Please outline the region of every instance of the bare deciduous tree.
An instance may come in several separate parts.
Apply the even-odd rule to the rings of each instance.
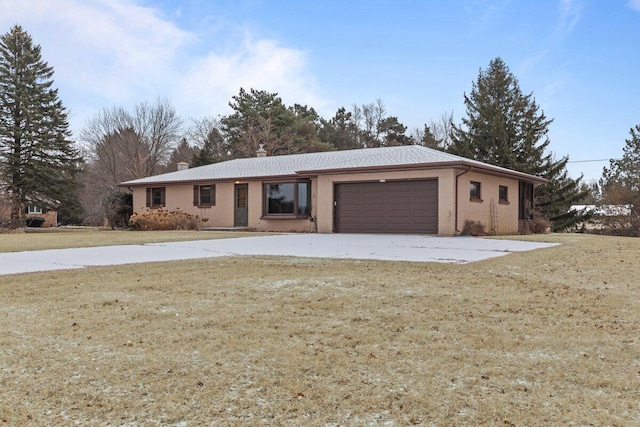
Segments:
[[[388,117],[386,107],[381,99],[377,98],[373,103],[364,104],[360,106],[353,104],[351,113],[353,121],[359,130],[358,134],[358,144],[361,148],[380,147],[386,145],[386,135],[390,126],[395,127],[397,131],[402,125],[398,122],[396,126],[397,118]]]
[[[207,117],[200,119],[193,119],[191,125],[187,131],[187,137],[193,145],[192,167],[196,167],[231,159],[231,148],[228,140],[224,137],[219,120],[212,117]]]
[[[81,139],[84,144],[84,148],[92,166],[108,169],[104,172],[110,172],[110,183],[115,184],[123,179],[135,179],[159,173],[179,141],[182,121],[168,101],[159,99],[155,104],[142,103],[135,106],[133,114],[121,108],[105,109],[89,120],[81,132]]]
[[[117,184],[123,181],[154,175],[162,172],[180,138],[182,121],[168,100],[158,99],[154,104],[142,103],[135,106],[133,113],[119,107],[103,110],[94,117],[88,120],[80,135],[87,162],[83,177],[85,190],[82,200],[85,209],[93,218],[91,222],[100,222],[96,219],[101,216],[101,199],[110,192],[117,190]]]
[[[435,138],[438,142],[440,149],[445,150],[450,146],[452,142],[453,124],[454,119],[453,112],[443,112],[437,120],[431,120],[429,126]]]

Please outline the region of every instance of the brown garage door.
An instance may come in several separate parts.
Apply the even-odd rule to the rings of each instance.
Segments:
[[[335,184],[335,231],[346,233],[413,233],[438,234],[438,182],[436,178],[429,180],[348,183]]]

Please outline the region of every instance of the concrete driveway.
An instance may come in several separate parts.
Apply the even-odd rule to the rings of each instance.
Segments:
[[[310,234],[288,234],[272,235],[226,239],[85,248],[6,253],[0,253],[0,274],[9,274],[79,268],[92,266],[113,265],[232,256],[255,255],[266,255],[296,257],[362,259],[397,261],[467,263],[505,255],[513,252],[526,251],[554,246],[556,244],[460,237],[447,238],[415,235]]]

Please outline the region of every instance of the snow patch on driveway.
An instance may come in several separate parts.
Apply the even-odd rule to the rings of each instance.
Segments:
[[[448,238],[416,235],[327,234],[286,234],[272,235],[182,242],[157,243],[141,245],[112,246],[5,253],[0,253],[0,274],[9,274],[79,268],[91,266],[116,265],[231,256],[258,255],[317,258],[362,259],[398,261],[467,263],[505,255],[514,252],[526,251],[554,246],[556,244],[544,243],[459,237]]]

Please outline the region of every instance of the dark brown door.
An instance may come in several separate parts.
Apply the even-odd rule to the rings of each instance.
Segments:
[[[438,183],[437,179],[426,180],[348,183],[335,184],[335,231],[345,233],[404,233],[437,234],[438,230]]]
[[[236,184],[234,194],[235,192],[234,201],[234,226],[239,227],[244,227],[248,226],[248,184]]]

